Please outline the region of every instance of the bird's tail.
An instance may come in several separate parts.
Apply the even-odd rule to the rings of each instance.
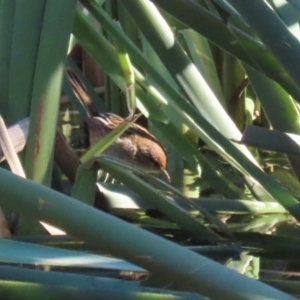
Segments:
[[[98,112],[96,107],[95,106],[92,102],[91,98],[87,92],[86,88],[84,84],[71,68],[66,68],[66,73],[70,83],[74,92],[74,93],[80,102],[85,108],[87,112],[89,117],[99,116],[99,112]]]

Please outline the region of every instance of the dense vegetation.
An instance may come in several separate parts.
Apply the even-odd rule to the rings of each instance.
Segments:
[[[63,0],[0,0],[0,114],[0,141],[2,150],[0,174],[1,234],[0,299],[97,299],[101,297],[108,299],[164,299],[171,295],[175,299],[290,299],[300,295],[298,284],[300,200],[299,119],[300,85],[299,5],[297,1],[273,0],[171,0]],[[139,112],[143,115],[136,122],[147,127],[165,148],[168,156],[169,183],[122,161],[99,154],[130,126]],[[87,115],[68,79],[66,69],[71,69],[80,79],[89,97],[101,112],[112,112],[127,119],[124,123],[89,151],[83,150],[86,138],[83,120]],[[57,229],[65,231],[66,235],[57,235]],[[109,174],[109,178],[99,174],[99,170]]]

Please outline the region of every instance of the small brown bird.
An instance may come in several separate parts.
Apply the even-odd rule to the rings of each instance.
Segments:
[[[169,181],[171,180],[166,170],[167,164],[167,159],[165,151],[155,137],[144,128],[134,123],[108,148],[106,149],[104,153],[122,160],[139,167],[151,173],[161,173],[165,175]],[[67,74],[75,94],[81,103],[83,104],[87,111],[89,116],[86,120],[89,129],[90,139],[90,145],[93,146],[108,133],[122,123],[124,119],[116,115],[109,113],[99,113],[91,101],[82,82],[71,69],[67,69]]]

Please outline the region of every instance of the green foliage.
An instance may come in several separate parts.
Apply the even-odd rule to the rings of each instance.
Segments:
[[[14,299],[63,299],[66,295],[75,299],[102,297],[116,299],[171,298],[178,299],[268,299],[294,299],[300,292],[281,276],[278,282],[264,275],[264,264],[272,271],[270,260],[284,260],[287,264],[298,261],[300,208],[299,201],[299,144],[290,139],[298,140],[300,88],[299,71],[299,13],[292,1],[262,0],[245,1],[235,0],[126,0],[122,1],[72,0],[57,1],[43,0],[1,0],[0,5],[0,114],[9,126],[28,117],[30,122],[26,147],[19,157],[28,180],[8,172],[5,162],[0,169],[0,202],[4,212],[0,211],[1,235],[8,237],[7,228],[12,229],[12,238],[2,241],[0,299],[13,295]],[[71,68],[82,82],[94,105],[101,111],[111,110],[129,118],[80,158],[68,144],[59,147],[57,125],[68,119],[69,109],[65,109],[65,117],[60,121],[59,108],[62,93],[83,118],[87,116],[65,76],[65,67]],[[168,168],[172,181],[167,183],[121,161],[98,154],[113,143],[136,119],[134,115],[136,107],[145,118],[136,122],[144,122],[166,149],[169,157]],[[46,236],[47,224],[65,231],[66,237]],[[113,176],[113,183],[97,183],[99,168]],[[112,215],[96,210],[97,201],[109,203]],[[111,261],[109,257],[75,251],[76,249],[99,252],[117,257]],[[259,125],[251,136],[247,129],[244,138],[242,132],[250,124]],[[97,95],[99,88],[105,88],[104,101]],[[151,288],[144,287],[141,279],[149,276],[148,271],[152,276],[145,281]],[[71,60],[81,52],[79,63]],[[119,280],[120,275],[135,281]],[[45,270],[29,270],[37,265]],[[256,147],[248,148],[242,141]],[[229,270],[233,268],[244,275]],[[261,279],[263,283],[249,278]]]

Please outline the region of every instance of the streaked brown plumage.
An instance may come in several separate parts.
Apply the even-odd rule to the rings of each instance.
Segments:
[[[167,164],[167,159],[166,154],[162,147],[155,137],[144,128],[134,123],[117,139],[115,143],[108,148],[105,152],[107,154],[116,157],[136,166],[140,167],[149,172],[164,173],[169,180],[169,176],[166,170]],[[108,133],[122,123],[124,119],[116,115],[109,113],[99,113],[93,104],[83,84],[71,69],[67,69],[68,78],[77,97],[87,110],[89,116],[86,120],[89,128],[90,138],[90,145],[93,146]]]

